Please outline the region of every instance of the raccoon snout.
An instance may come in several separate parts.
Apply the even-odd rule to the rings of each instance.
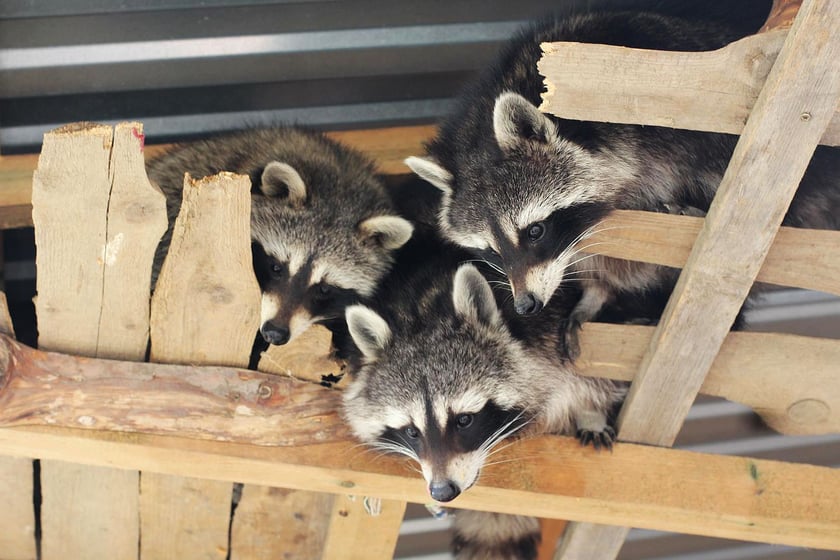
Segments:
[[[445,480],[443,481],[434,481],[429,486],[429,491],[432,498],[439,502],[448,502],[456,498],[461,492],[460,488],[452,480]]]
[[[534,315],[541,311],[545,304],[531,292],[527,292],[517,296],[514,302],[514,307],[516,312],[521,315]]]
[[[265,341],[269,343],[269,344],[280,345],[286,344],[290,338],[290,330],[286,327],[277,326],[269,322],[266,322],[261,326],[260,331]]]

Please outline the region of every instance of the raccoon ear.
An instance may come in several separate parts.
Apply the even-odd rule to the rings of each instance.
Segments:
[[[265,168],[261,177],[261,189],[263,194],[268,197],[286,197],[290,205],[295,206],[300,206],[305,202],[306,196],[306,185],[298,173],[291,165],[276,161],[271,161]]]
[[[497,326],[502,324],[502,317],[489,284],[480,272],[471,264],[464,264],[459,267],[454,277],[453,288],[453,302],[456,313],[465,319],[476,320],[488,326]]]
[[[390,328],[383,318],[368,307],[361,305],[353,305],[346,308],[345,316],[349,332],[356,345],[369,361],[375,361],[391,341],[391,332]]]
[[[557,135],[555,124],[535,106],[521,95],[510,92],[504,92],[496,99],[493,116],[493,122],[495,137],[501,149],[506,152],[528,141],[535,141],[546,144]]]
[[[442,191],[446,195],[452,195],[452,190],[451,186],[453,178],[450,172],[448,171],[432,158],[424,158],[412,156],[405,159],[404,162],[413,172]]]
[[[387,250],[393,250],[397,249],[406,243],[410,238],[413,232],[413,225],[407,220],[398,216],[388,215],[369,218],[359,225],[359,230],[360,234],[364,240],[371,240],[377,243]]]

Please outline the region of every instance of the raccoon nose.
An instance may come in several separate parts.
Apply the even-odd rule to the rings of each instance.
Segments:
[[[432,498],[439,502],[447,502],[456,498],[461,492],[457,485],[453,482],[449,480],[447,480],[440,482],[432,482],[429,486],[429,491]]]
[[[290,330],[286,327],[280,327],[266,321],[262,326],[260,330],[261,334],[267,343],[277,345],[282,345],[288,342],[290,337]]]
[[[519,296],[517,296],[514,303],[514,307],[516,312],[521,315],[534,315],[543,309],[543,302],[538,299],[532,292],[527,292]]]

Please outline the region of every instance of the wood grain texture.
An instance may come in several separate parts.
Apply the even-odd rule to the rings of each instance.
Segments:
[[[614,558],[618,555],[629,532],[629,527],[612,527],[606,528],[602,525],[578,522],[568,524],[553,558],[557,560],[581,560]]]
[[[259,289],[253,272],[250,247],[250,180],[245,176],[222,173],[216,176],[194,181],[189,176],[185,178],[182,205],[174,224],[171,245],[162,267],[152,300],[151,319],[151,360],[155,362],[246,366],[259,321]],[[178,478],[165,479],[145,473],[141,480],[141,493],[154,495],[156,499],[143,502],[141,557],[155,556],[175,549],[199,558],[224,558],[227,553],[232,486],[224,482]],[[235,409],[237,420],[247,423],[252,409],[246,405]],[[252,402],[259,398],[261,389],[258,382],[252,389]],[[197,512],[190,504],[197,501],[203,505]],[[172,519],[178,520],[175,530],[169,523]],[[194,420],[203,424],[204,416]]]
[[[610,454],[582,448],[574,438],[545,436],[520,441],[498,453],[498,464],[487,466],[479,484],[452,502],[454,507],[605,523],[753,541],[840,550],[840,470],[729,456],[722,456],[619,443]],[[380,456],[367,452],[351,440],[330,444],[276,448],[195,440],[186,438],[49,428],[0,428],[0,454],[19,456],[35,454],[42,457],[204,478],[333,493],[376,496],[386,499],[425,503],[428,499],[424,481],[410,467],[407,459]]]
[[[271,345],[261,356],[257,369],[260,371],[302,379],[317,383],[325,382],[334,385],[338,384],[343,376],[345,365],[332,356],[331,345],[332,336],[329,330],[319,325],[314,325],[289,343],[281,346]],[[342,387],[347,383],[341,383]]]
[[[761,28],[760,32],[764,32],[773,29],[786,29],[791,26],[802,3],[802,0],[774,0],[766,22]]]
[[[542,44],[543,56],[538,63],[538,69],[545,78],[546,89],[540,109],[563,118],[593,121],[663,126],[673,128],[740,134],[789,31],[778,29],[743,38],[715,51],[701,52],[670,52],[602,45],[567,42]],[[836,134],[840,121],[840,113],[831,107],[833,126],[821,131],[820,143],[840,146],[840,135]]]
[[[617,421],[620,440],[671,446],[746,295],[756,277],[818,142],[822,139],[831,119],[835,117],[840,97],[840,45],[833,30],[840,21],[840,3],[830,0],[805,0],[752,109],[701,231],[652,339]],[[580,531],[592,542],[618,542],[626,533],[625,527],[581,527]],[[807,418],[821,415],[807,404],[802,414]],[[614,549],[601,557],[613,558],[619,549]],[[568,529],[573,536],[579,530],[572,526]]]
[[[322,557],[331,510],[336,495],[249,484],[243,487],[241,499],[233,517],[231,531],[231,560],[278,560],[317,559]]]
[[[109,243],[107,211],[113,200],[118,208],[125,199],[125,188],[137,188],[145,176],[142,153],[137,143],[125,137],[133,125],[123,126],[116,141],[112,127],[79,122],[47,133],[33,181],[33,218],[37,251],[36,305],[40,347],[71,352],[78,355],[143,359],[147,342],[148,322],[148,290],[128,292],[112,281],[106,283],[107,267],[127,271],[123,263],[132,262],[131,271],[146,277],[150,276],[152,252],[141,247],[157,244],[161,231],[148,229],[148,219],[115,224],[124,241],[118,251]],[[44,559],[71,557],[98,559],[119,558],[136,553],[139,536],[138,497],[138,474],[102,467],[93,469],[57,462],[41,461],[41,493],[42,550]],[[117,325],[102,315],[102,306],[113,307],[116,300],[121,307]],[[131,339],[131,347],[119,348]]]
[[[694,243],[704,224],[704,218],[635,211],[617,210],[606,218],[586,243],[595,247],[597,253],[612,257],[621,258],[680,268],[685,266]],[[757,281],[780,285],[821,291],[840,295],[840,233],[836,231],[781,227],[778,232],[756,277]]]
[[[0,494],[3,498],[3,506],[0,510],[0,551],[4,560],[36,560],[35,524],[35,514],[33,504],[33,461],[29,458],[0,456]]]
[[[406,501],[383,500],[355,495],[337,495],[334,502],[328,538],[324,545],[323,559],[350,560],[389,560],[393,558],[400,527],[405,513]]]

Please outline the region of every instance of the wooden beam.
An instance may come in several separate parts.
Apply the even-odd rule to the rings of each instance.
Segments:
[[[740,134],[788,34],[787,30],[779,29],[746,37],[715,51],[699,52],[671,52],[572,42],[542,43],[543,56],[538,63],[539,72],[545,76],[546,90],[540,110],[560,117],[580,120],[649,125],[714,132]],[[840,113],[832,106],[832,125],[821,132],[820,143],[835,146],[840,145]]]
[[[486,467],[480,483],[453,502],[454,507],[621,525],[755,541],[840,550],[840,470],[737,457],[704,454],[619,443],[610,454],[582,447],[572,438],[544,436],[521,441],[499,452],[497,463]],[[425,484],[404,459],[367,452],[353,441],[290,447],[263,447],[160,436],[51,428],[0,428],[0,453],[14,456],[31,455],[95,465],[104,465],[177,475],[342,494],[366,495],[425,504],[428,499]]]
[[[835,114],[840,98],[840,70],[837,63],[840,46],[833,31],[840,20],[840,3],[829,0],[805,0],[756,101],[699,236],[654,335],[617,421],[620,440],[670,446],[673,442],[734,319],[763,262],[818,142]],[[612,549],[598,548],[600,558],[615,558],[627,529],[620,527],[572,525],[568,528],[569,542],[562,559],[580,557],[588,551],[587,543],[613,543]]]
[[[405,513],[406,502],[401,500],[381,500],[377,498],[353,495],[337,495],[332,512],[328,540],[324,543],[323,560],[388,560],[393,558],[401,524]]]

